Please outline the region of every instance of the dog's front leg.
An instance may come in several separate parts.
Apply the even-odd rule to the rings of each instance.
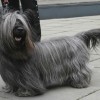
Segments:
[[[34,90],[26,90],[28,89],[19,88],[15,93],[16,96],[23,97],[33,96],[40,95],[44,93],[43,91],[41,92],[42,91],[37,91],[33,89]]]
[[[17,91],[18,88],[17,87],[13,87],[7,84],[3,87],[2,86],[3,91],[7,93],[12,93],[16,91]]]
[[[35,91],[31,92],[31,91],[20,88],[19,88],[17,92],[15,92],[15,95],[21,97],[33,96],[36,95]]]

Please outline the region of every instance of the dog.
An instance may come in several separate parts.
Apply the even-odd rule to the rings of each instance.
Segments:
[[[88,66],[90,56],[89,52],[91,48],[94,48],[99,44],[100,40],[100,29],[95,29],[80,33],[74,36],[68,37],[70,36],[64,37],[60,37],[56,39],[54,39],[38,42],[34,42],[33,36],[35,36],[35,32],[32,30],[35,30],[31,28],[30,21],[29,21],[32,16],[31,11],[27,10],[27,11],[23,13],[17,12],[19,11],[12,12],[7,14],[2,17],[2,21],[0,27],[0,57],[1,55],[0,64],[0,74],[6,85],[5,90],[6,88],[7,92],[11,92],[18,96],[22,97],[27,96],[33,96],[42,94],[46,92],[49,88],[57,86],[64,86],[68,85],[73,87],[76,88],[85,88],[89,86],[91,79],[91,71]]]

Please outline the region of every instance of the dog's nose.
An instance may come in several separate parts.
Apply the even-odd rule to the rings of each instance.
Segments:
[[[22,33],[23,29],[22,27],[18,27],[17,29],[20,33],[21,31]]]
[[[22,27],[15,27],[13,31],[13,33],[18,34],[25,34],[26,32],[24,28]]]
[[[21,40],[25,39],[26,35],[26,30],[22,27],[15,27],[13,31],[13,37],[17,40]]]

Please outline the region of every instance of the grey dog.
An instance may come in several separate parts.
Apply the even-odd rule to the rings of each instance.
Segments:
[[[34,42],[35,34],[34,29],[31,28],[30,21],[29,21],[32,16],[32,12],[28,10],[22,14],[16,11],[16,12],[9,13],[3,16],[0,28],[0,58],[1,56],[0,63],[0,72],[3,79],[7,86],[6,85],[6,90],[9,92],[13,92],[15,95],[20,96],[32,96],[36,95],[43,94],[48,88],[56,86],[60,86],[64,85],[64,86],[68,85],[77,88],[83,88],[88,87],[89,84],[91,79],[91,71],[88,67],[89,58],[90,56],[89,51],[92,47],[94,48],[99,44],[100,40],[100,29],[95,29],[84,32],[81,33],[71,37],[62,37],[55,39],[39,42]]]

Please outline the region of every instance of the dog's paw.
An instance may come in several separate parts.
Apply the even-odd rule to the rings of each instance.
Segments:
[[[33,91],[31,91],[23,89],[18,89],[17,93],[16,91],[15,94],[16,96],[23,97],[35,96],[40,94],[40,93]]]
[[[2,86],[3,92],[8,93],[12,93],[13,92],[13,88],[12,88],[8,85],[7,85],[3,87]]]
[[[17,96],[21,97],[25,97],[32,96],[32,94],[28,91],[18,91],[14,94]]]
[[[71,84],[72,87],[77,88],[86,88],[90,85],[88,84]]]

